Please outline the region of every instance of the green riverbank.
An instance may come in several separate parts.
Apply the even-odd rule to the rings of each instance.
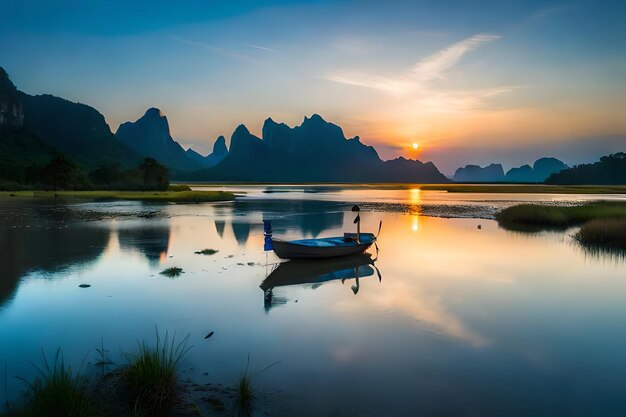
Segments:
[[[233,193],[222,191],[109,191],[106,190],[102,191],[26,191],[0,192],[0,198],[19,198],[74,199],[103,200],[126,200],[156,202],[189,203],[228,201],[234,200],[235,196]]]

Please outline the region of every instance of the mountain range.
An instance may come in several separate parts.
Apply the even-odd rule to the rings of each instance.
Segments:
[[[544,157],[535,161],[532,167],[527,164],[511,169],[505,173],[502,165],[493,163],[487,166],[483,167],[476,165],[467,165],[456,170],[453,179],[456,182],[502,182],[539,183],[543,182],[552,175],[568,168],[566,164],[556,158],[550,157]]]
[[[26,172],[25,165],[47,161],[53,151],[60,151],[70,156],[84,169],[90,170],[115,163],[123,167],[134,167],[145,157],[153,157],[168,167],[174,179],[188,181],[322,182],[392,182],[445,183],[450,182],[433,163],[401,158],[383,161],[374,148],[363,143],[358,136],[347,139],[341,127],[325,120],[317,114],[305,118],[300,125],[292,127],[269,118],[263,124],[261,137],[254,136],[243,124],[237,127],[230,138],[230,151],[223,135],[216,139],[211,155],[202,155],[190,148],[186,150],[172,137],[167,117],[157,108],[149,108],[141,118],[133,122],[122,123],[114,135],[102,114],[92,107],[49,95],[29,95],[18,90],[10,80],[7,73],[0,66],[0,177],[16,181],[16,172]],[[568,166],[555,158],[540,158],[533,164],[510,169],[505,175],[502,164],[491,164],[485,167],[468,165],[456,171],[452,180],[462,182],[542,182],[552,174],[559,172]]]
[[[321,116],[315,114],[309,118],[305,117],[301,125],[292,128],[283,123],[277,123],[269,117],[264,123],[262,130],[262,138],[255,136],[243,125],[238,126],[232,135],[230,150],[221,162],[212,168],[186,174],[184,178],[191,180],[254,181],[279,182],[337,182],[341,181],[354,182],[450,182],[431,162],[426,163],[400,158],[390,161],[382,161],[373,147],[363,144],[358,137],[347,139],[340,127],[324,120]]]
[[[384,162],[373,147],[363,144],[358,137],[346,138],[341,128],[317,115],[306,117],[301,125],[292,128],[283,123],[276,123],[270,118],[264,122],[262,138],[255,137],[243,124],[236,128],[231,137],[229,150],[223,135],[217,139],[211,154],[204,156],[191,149],[185,150],[172,136],[167,118],[158,108],[149,108],[138,121],[122,123],[114,135],[102,114],[92,107],[49,95],[29,95],[20,91],[13,85],[4,69],[0,70],[0,149],[25,165],[50,155],[55,150],[67,154],[88,170],[115,163],[125,167],[134,166],[145,157],[153,157],[171,169],[173,177],[180,180],[215,181],[278,181],[285,182],[308,181],[428,182],[440,183],[449,181],[432,163],[400,158]]]

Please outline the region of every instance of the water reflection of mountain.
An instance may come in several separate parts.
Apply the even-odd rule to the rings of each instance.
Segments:
[[[216,220],[214,221],[216,229],[216,230],[218,234],[220,237],[221,238],[223,237],[225,226],[225,222],[223,221]]]
[[[380,281],[382,277],[375,265],[375,260],[367,253],[357,255],[327,259],[296,260],[280,263],[259,286],[264,292],[264,305],[267,310],[276,305],[285,303],[285,299],[275,297],[273,293],[274,288],[285,286],[311,284],[316,288],[326,282],[340,279],[342,283],[348,281],[352,282],[351,289],[356,296],[360,288],[360,279],[371,276],[376,272]]]
[[[240,245],[244,245],[247,241],[249,237],[251,228],[251,224],[243,222],[233,222],[231,225],[235,238]],[[258,225],[254,225],[258,227]]]
[[[158,223],[150,224],[143,223],[135,227],[129,227],[118,229],[118,236],[120,248],[124,250],[136,250],[143,254],[152,265],[158,263],[161,258],[166,255],[169,246],[170,234],[170,224],[159,222]]]
[[[272,220],[275,233],[283,233],[289,231],[297,231],[306,236],[316,237],[328,229],[340,228],[343,224],[343,218],[346,204],[336,202],[303,200],[263,200],[243,199],[234,201],[233,208],[234,215],[240,213],[248,215],[260,213],[262,218]],[[242,226],[245,222],[238,220],[233,222],[233,229],[240,243],[246,235]],[[255,223],[254,227],[262,225]],[[239,230],[235,230],[236,226]]]
[[[3,224],[0,230],[0,262],[3,266],[3,272],[0,278],[0,306],[15,291],[20,278],[30,271],[42,271],[48,273],[53,273],[77,265],[86,264],[97,259],[106,246],[109,239],[109,231],[101,228],[57,225],[53,226],[10,228]],[[37,219],[33,219],[32,224],[37,224]]]

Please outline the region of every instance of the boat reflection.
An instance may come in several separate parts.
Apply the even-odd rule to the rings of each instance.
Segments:
[[[360,289],[360,279],[372,276],[376,273],[378,280],[382,282],[382,276],[375,264],[377,258],[368,253],[327,259],[309,259],[293,260],[281,263],[270,273],[260,286],[264,293],[264,305],[267,310],[278,304],[284,304],[285,300],[274,297],[273,290],[277,287],[296,285],[314,284],[319,285],[325,282],[336,280],[341,280],[342,284],[349,280],[354,280],[350,290],[356,295]]]

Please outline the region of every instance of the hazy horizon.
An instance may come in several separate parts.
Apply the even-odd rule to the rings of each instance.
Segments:
[[[138,119],[150,107],[159,107],[168,117],[173,137],[186,147],[207,155],[219,134],[229,139],[235,127],[242,122],[258,137],[266,117],[295,126],[314,113],[342,127],[347,137],[360,136],[364,143],[375,146],[383,160],[403,156],[433,162],[447,175],[465,164],[502,163],[506,169],[552,155],[569,164],[593,161],[602,155],[626,148],[626,56],[622,49],[626,41],[625,4],[611,1],[600,5],[585,1],[565,3],[538,1],[476,4],[460,1],[445,4],[404,2],[384,5],[378,2],[306,1],[243,2],[231,5],[193,1],[173,6],[165,2],[107,3],[9,1],[0,20],[0,62],[19,89],[33,95],[47,93],[90,105],[102,112],[114,132],[121,123]],[[418,152],[411,144],[420,143]]]

